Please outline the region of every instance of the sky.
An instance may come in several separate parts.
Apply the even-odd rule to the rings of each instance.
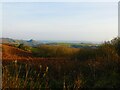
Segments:
[[[1,0],[0,2],[118,2],[120,0]]]
[[[15,2],[7,2],[3,4],[3,9],[2,7],[3,13],[3,18],[2,27],[3,25],[2,37],[6,37],[16,39],[26,39],[45,40],[61,40],[68,41],[66,40],[73,41],[94,41],[98,42],[110,40],[117,36],[118,34],[118,3],[116,2],[23,2],[19,3]]]

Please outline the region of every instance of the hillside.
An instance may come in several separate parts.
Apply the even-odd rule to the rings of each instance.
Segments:
[[[110,42],[103,44],[98,48],[97,49],[87,48],[82,49],[78,50],[76,48],[72,48],[60,46],[48,45],[43,45],[38,47],[34,47],[31,49],[32,53],[23,50],[9,45],[7,44],[3,44],[2,47],[3,51],[2,72],[2,84],[3,90],[8,87],[13,88],[26,88],[37,89],[35,88],[45,89],[47,88],[56,90],[56,88],[67,89],[76,89],[74,90],[81,88],[114,88],[120,88],[120,68],[119,70],[120,62],[120,37],[119,39],[115,39]],[[34,53],[34,55],[31,54]]]
[[[42,42],[38,42],[32,39],[28,40],[19,40],[8,38],[0,38],[0,43],[5,44],[22,44],[30,46],[35,46],[41,43]]]
[[[6,59],[17,58],[15,59],[26,57],[27,58],[28,57],[32,57],[32,53],[30,52],[25,51],[18,48],[7,45],[4,45],[3,43],[2,48],[2,55],[3,59],[4,59],[8,58]]]
[[[0,43],[5,43],[16,44],[17,43],[14,39],[6,38],[0,38]]]
[[[42,41],[30,39],[31,40],[20,40],[8,38],[0,38],[0,43],[5,44],[17,44],[15,45],[23,44],[27,46],[37,47],[44,44],[45,45],[53,45],[57,46],[55,45],[60,46],[65,46],[73,48],[97,48],[100,44],[88,42],[84,42],[80,41],[82,42],[68,41],[48,41],[44,40]]]

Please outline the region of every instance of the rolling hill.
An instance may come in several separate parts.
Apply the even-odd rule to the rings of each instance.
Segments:
[[[27,51],[22,50],[18,48],[7,45],[4,45],[3,43],[2,48],[2,55],[3,59],[12,59],[12,58],[16,59],[25,58],[32,57],[32,53]]]
[[[22,44],[30,46],[35,46],[40,44],[41,42],[36,41],[32,39],[28,40],[19,40],[8,38],[0,38],[0,43],[5,44]]]

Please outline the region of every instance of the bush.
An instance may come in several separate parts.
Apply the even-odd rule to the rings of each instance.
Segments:
[[[120,54],[120,37],[116,37],[118,38],[114,38],[112,41],[111,39],[111,43],[115,48],[119,56]]]
[[[31,51],[31,47],[30,46],[26,46],[23,44],[21,44],[17,47],[26,51]]]
[[[76,53],[78,50],[78,49],[66,47],[64,46],[56,46],[46,45],[42,45],[36,48],[38,50],[35,50],[32,52],[41,57],[65,57],[69,58],[73,56],[75,52]]]

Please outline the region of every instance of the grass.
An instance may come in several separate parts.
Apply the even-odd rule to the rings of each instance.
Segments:
[[[119,63],[113,61],[107,61],[107,58],[100,58],[96,60],[90,60],[83,62],[78,61],[74,61],[59,59],[51,59],[51,60],[44,58],[44,60],[41,60],[36,58],[36,60],[34,59],[33,61],[32,59],[28,61],[23,60],[15,62],[3,60],[3,89],[8,88],[29,88],[33,89],[38,88],[44,89],[47,88],[52,89],[59,88],[63,89],[64,88],[70,89],[81,88],[93,88],[91,87],[97,88],[101,87],[114,88],[118,88],[120,83],[120,79],[119,77],[120,73],[119,72],[118,73],[119,69],[116,65],[120,65]]]
[[[2,79],[3,77],[3,84],[2,82],[3,89],[8,88],[43,88],[41,87],[46,88],[46,85],[45,87],[43,86],[47,84],[45,83],[47,83],[45,79],[46,79],[48,70],[48,67],[45,67],[45,70],[41,70],[43,69],[42,64],[40,68],[38,68],[39,70],[38,72],[33,66],[32,68],[29,64],[21,63],[16,61],[14,62],[10,62],[9,65],[3,66],[3,74]]]
[[[3,73],[2,74],[2,83],[3,89],[10,88],[25,88],[34,89],[38,88],[43,90],[47,89],[51,89],[55,90],[59,88],[65,90],[70,89],[89,88],[120,88],[120,71],[120,67],[119,69],[120,63],[120,57],[117,51],[112,45],[106,44],[99,47],[101,48],[95,49],[83,49],[77,50],[77,54],[75,51],[75,56],[71,58],[65,57],[38,57],[28,56],[26,57],[26,53],[20,53],[20,54],[17,52],[23,52],[19,49],[17,49],[9,47],[9,49],[4,51],[8,51],[7,52],[3,52],[3,60],[2,65],[3,63],[2,69]],[[68,50],[69,53],[70,49],[71,48],[65,48],[59,47],[60,52],[63,48],[63,51],[58,53],[60,54],[61,52],[64,56],[63,52]],[[50,52],[47,49],[46,51],[54,56],[55,54],[50,53],[52,49],[56,49],[55,48],[51,46],[50,47],[46,47],[50,49]],[[43,48],[40,48],[36,54],[40,54],[39,51],[43,49]],[[14,50],[18,53],[16,53],[12,50]],[[10,54],[10,57],[6,56]],[[13,53],[15,54],[11,53],[11,49]],[[25,54],[25,55],[21,56],[22,54]],[[47,48],[45,47],[44,47],[45,50]],[[72,54],[73,56],[73,51]]]

